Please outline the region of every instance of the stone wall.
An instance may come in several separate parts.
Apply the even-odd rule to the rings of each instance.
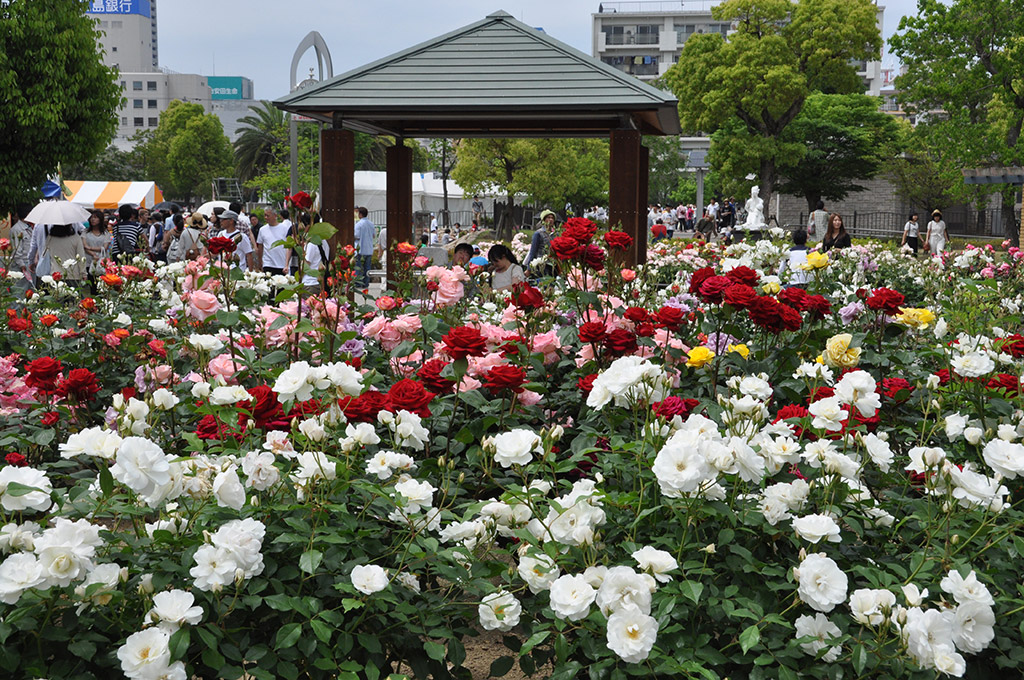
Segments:
[[[859,182],[867,190],[850,194],[845,201],[833,202],[826,201],[825,209],[829,212],[838,212],[843,216],[846,223],[851,223],[854,211],[861,213],[876,213],[881,212],[901,214],[907,211],[904,201],[890,181],[878,178]],[[806,201],[803,197],[781,195],[779,223],[794,225],[798,224],[806,225],[808,217],[808,209]]]

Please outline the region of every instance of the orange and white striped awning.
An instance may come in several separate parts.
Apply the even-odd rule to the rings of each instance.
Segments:
[[[129,204],[141,207],[150,208],[164,200],[161,190],[151,181],[122,182],[84,181],[65,180],[65,184],[72,193],[68,200],[90,209],[117,209],[120,205]]]

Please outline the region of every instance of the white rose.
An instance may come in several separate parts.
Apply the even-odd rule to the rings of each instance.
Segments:
[[[651,596],[656,587],[656,581],[650,575],[638,573],[629,567],[621,566],[616,566],[608,569],[603,578],[596,597],[596,602],[601,610],[606,616],[623,608],[635,608],[644,613],[649,613],[651,608]]]
[[[867,371],[857,370],[845,374],[835,387],[835,396],[839,398],[841,402],[857,408],[861,415],[867,418],[873,417],[877,409],[881,407],[880,398],[876,391],[876,384],[874,378]]]
[[[809,407],[808,412],[813,416],[812,425],[813,427],[830,431],[839,431],[842,427],[842,421],[847,418],[848,412],[841,408],[839,397],[830,397],[813,402]]]
[[[277,377],[273,389],[278,395],[279,401],[286,404],[294,400],[305,401],[313,397],[313,386],[309,381],[311,374],[311,368],[307,361],[300,361],[292,364]]]
[[[405,502],[404,509],[407,514],[412,514],[418,512],[423,509],[428,509],[432,506],[433,494],[437,489],[427,482],[420,482],[413,479],[409,479],[398,482],[393,489],[404,498]]]
[[[641,570],[650,573],[659,583],[666,583],[672,580],[667,573],[678,568],[678,563],[669,552],[646,546],[638,550],[634,551],[631,555],[637,562]]]
[[[584,575],[567,575],[559,576],[550,586],[550,606],[558,618],[576,621],[585,618],[588,614],[597,592]]]
[[[117,655],[121,662],[122,670],[128,678],[185,678],[184,664],[180,661],[170,664],[170,652],[169,647],[170,633],[160,628],[149,628],[129,636],[124,645],[117,650]]]
[[[795,634],[797,638],[814,637],[813,641],[802,643],[800,646],[803,651],[812,656],[817,656],[820,650],[828,646],[829,641],[840,638],[843,632],[823,614],[819,613],[812,617],[803,614],[795,621]],[[830,647],[822,658],[826,663],[833,663],[840,655],[842,650],[840,645]]]
[[[994,629],[995,617],[992,607],[976,601],[966,601],[957,606],[952,620],[953,634],[953,640],[957,648],[964,652],[975,654],[984,650],[994,638]]]
[[[109,469],[115,480],[130,488],[152,507],[156,507],[165,500],[180,494],[180,489],[176,482],[180,482],[180,465],[172,463],[172,458],[164,453],[156,443],[141,437],[129,437],[124,439],[116,454],[115,464]]]
[[[11,512],[34,511],[44,512],[50,509],[52,502],[50,496],[52,489],[52,484],[44,472],[31,467],[16,467],[8,465],[0,469],[0,504],[6,510]],[[35,489],[26,493],[9,493],[8,488],[12,483]]]
[[[811,514],[793,520],[792,524],[797,536],[813,544],[817,543],[824,539],[830,542],[841,543],[840,528],[832,517],[822,514]]]
[[[169,410],[178,404],[180,400],[178,398],[173,392],[165,388],[159,388],[152,393],[152,396],[154,405],[161,410]]]
[[[922,591],[914,584],[908,584],[901,587],[901,589],[907,602],[907,605],[911,607],[919,607],[922,603],[924,599],[928,596],[929,592],[927,588]]]
[[[882,624],[887,618],[896,601],[895,595],[888,590],[876,589],[858,589],[851,594],[849,604],[854,620],[864,625],[877,626]]]
[[[884,472],[888,472],[894,459],[894,455],[888,443],[873,433],[867,433],[862,439],[868,454],[872,461]]]
[[[1024,474],[1024,445],[1010,442],[1000,439],[990,440],[984,447],[982,453],[985,463],[996,472],[1009,479],[1014,479],[1019,475]]]
[[[984,584],[977,579],[976,573],[972,570],[965,579],[957,570],[950,570],[940,583],[941,589],[952,596],[957,603],[976,602],[988,606],[994,606],[994,599]]]
[[[322,441],[326,434],[325,429],[319,417],[314,416],[306,419],[300,422],[298,427],[300,432],[313,441]]]
[[[517,429],[497,435],[492,439],[495,450],[494,459],[504,468],[508,468],[514,465],[525,465],[532,461],[532,453],[542,453],[542,440],[536,433],[525,429]]]
[[[543,553],[538,553],[534,555],[526,555],[521,558],[518,568],[519,575],[528,585],[532,593],[536,594],[548,589],[551,585],[560,575],[560,569],[551,557]]]
[[[130,316],[123,312],[120,312],[112,321],[112,323],[119,326],[126,327],[131,326],[132,320]]]
[[[228,405],[237,403],[241,401],[247,401],[252,398],[244,387],[237,385],[232,385],[228,386],[219,386],[214,388],[211,393],[209,399],[210,403],[214,405]]]
[[[511,631],[519,622],[522,610],[520,602],[509,592],[502,590],[485,596],[478,607],[478,614],[481,627],[485,630],[499,630],[505,632]]]
[[[794,571],[794,575],[799,584],[798,591],[801,600],[817,611],[828,613],[837,605],[846,600],[848,578],[833,560],[822,553],[815,553],[807,556]]]
[[[623,607],[609,617],[607,623],[607,646],[621,658],[628,663],[638,663],[646,660],[657,639],[658,625],[657,620],[634,607]]]
[[[126,414],[135,420],[139,421],[144,420],[150,414],[150,408],[146,403],[133,397],[128,400],[128,403],[126,409]]]
[[[238,475],[236,465],[231,465],[216,476],[214,480],[212,490],[218,506],[231,508],[235,510],[241,510],[246,501],[246,494]]]
[[[153,606],[146,616],[148,622],[157,624],[162,628],[173,633],[183,625],[196,625],[200,623],[204,612],[202,607],[194,604],[194,595],[190,592],[177,589],[159,593],[153,597]]]
[[[191,390],[192,396],[197,399],[205,399],[209,397],[211,392],[211,386],[208,382],[200,381],[194,384]]]
[[[328,364],[326,373],[328,378],[332,384],[346,394],[352,396],[358,396],[362,391],[362,374],[352,366],[343,362]]]
[[[951,367],[956,374],[967,378],[974,378],[983,376],[992,372],[995,368],[995,363],[985,352],[971,352],[954,358],[951,362]]]
[[[907,610],[905,623],[902,630],[907,646],[907,650],[914,659],[922,666],[926,668],[933,666],[936,649],[948,646],[952,651],[953,645],[953,632],[950,620],[941,611],[934,609],[922,610],[916,607]]]
[[[224,347],[224,343],[217,337],[212,335],[195,334],[191,334],[186,341],[195,348],[207,352],[214,352],[218,351]]]
[[[912,447],[908,453],[911,462],[906,466],[906,470],[921,474],[932,468],[939,467],[946,458],[946,455],[943,449],[936,447]]]
[[[380,565],[359,565],[353,568],[351,575],[351,579],[353,586],[360,592],[369,595],[385,589],[388,585],[389,580],[386,570],[379,566]]]
[[[36,556],[30,553],[17,553],[6,558],[0,565],[0,602],[10,605],[16,604],[25,590],[42,585],[48,580],[43,567]]]
[[[248,453],[242,461],[242,471],[247,477],[246,485],[260,491],[268,489],[279,481],[280,473],[274,465],[274,454],[268,451],[253,451]]]

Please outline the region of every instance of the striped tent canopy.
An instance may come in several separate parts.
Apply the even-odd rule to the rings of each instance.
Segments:
[[[151,181],[122,182],[84,181],[65,180],[65,184],[72,193],[68,200],[91,209],[117,209],[120,205],[129,204],[149,208],[164,200],[161,190]]]

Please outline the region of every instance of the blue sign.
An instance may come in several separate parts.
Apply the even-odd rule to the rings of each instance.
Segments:
[[[138,15],[147,17],[151,17],[151,5],[150,0],[89,0],[89,5],[86,13],[95,14]]]

